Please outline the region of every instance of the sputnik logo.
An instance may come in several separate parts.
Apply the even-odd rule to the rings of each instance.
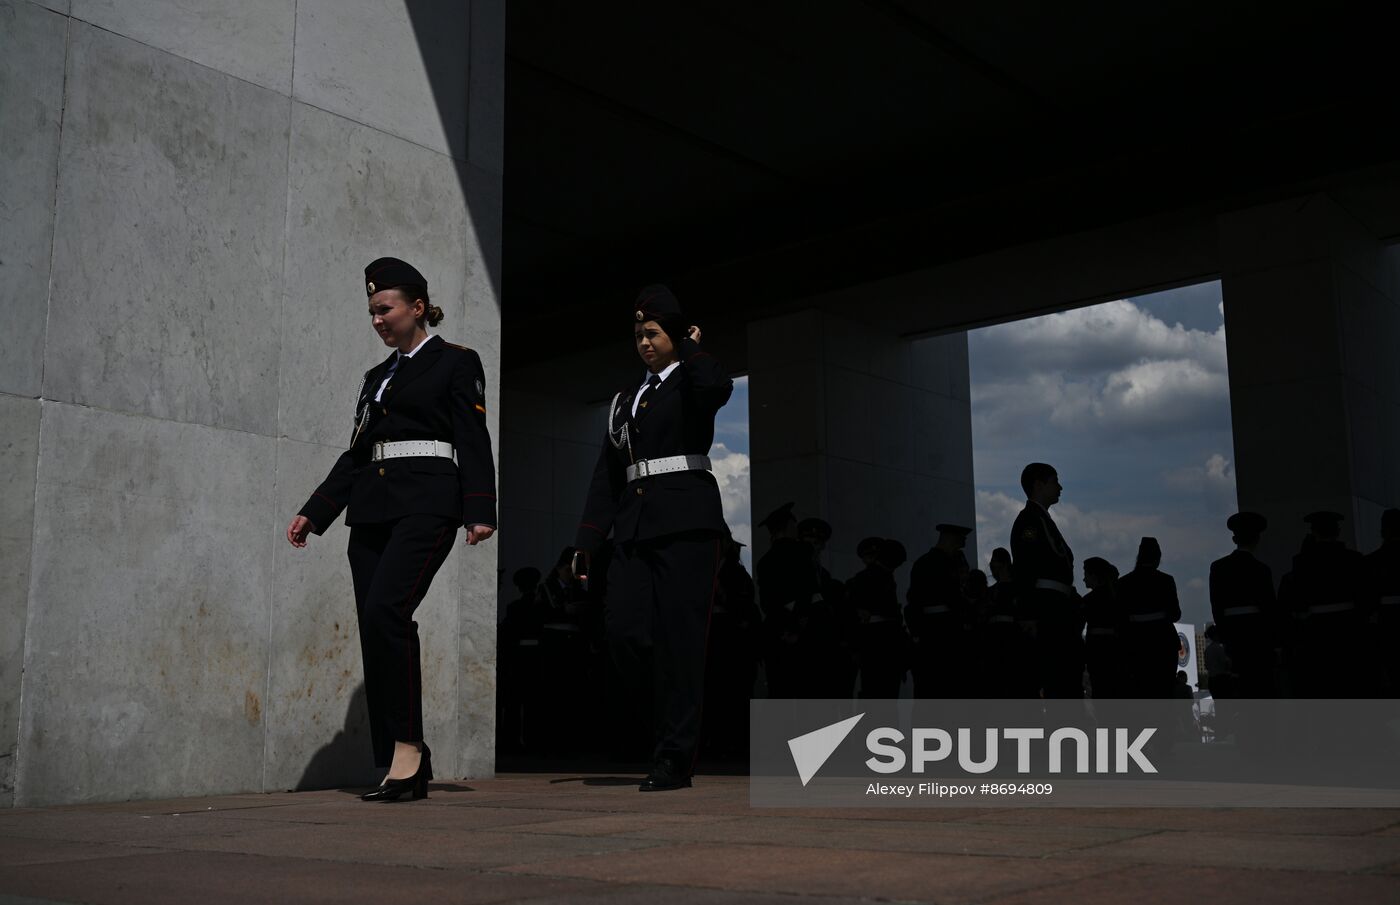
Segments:
[[[809,781],[821,768],[865,714],[861,713],[855,716],[788,740],[788,745],[796,766],[801,783],[805,787]]]

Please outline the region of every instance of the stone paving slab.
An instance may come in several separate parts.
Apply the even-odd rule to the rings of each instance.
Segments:
[[[845,905],[859,902],[1014,903],[1179,902],[1184,895],[1219,902],[1400,902],[1400,810],[1366,809],[791,809],[750,809],[744,777],[700,777],[694,789],[648,795],[636,792],[637,776],[516,774],[485,780],[434,783],[427,801],[366,805],[350,790],[182,799],[0,811],[0,905],[27,900],[119,905],[129,902],[420,902],[619,903]]]

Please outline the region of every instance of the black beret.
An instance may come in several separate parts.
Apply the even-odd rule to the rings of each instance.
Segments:
[[[640,322],[649,320],[660,321],[679,319],[682,315],[679,302],[669,288],[660,284],[654,284],[643,288],[636,299],[634,315],[635,321]]]
[[[373,296],[377,291],[403,286],[420,286],[427,289],[427,281],[417,269],[403,261],[392,257],[382,257],[374,261],[365,268],[365,280],[367,296]]]
[[[764,519],[757,523],[757,527],[766,527],[772,530],[779,530],[789,522],[795,520],[792,510],[795,504],[794,502],[788,502],[768,514]]]
[[[1227,528],[1235,534],[1254,535],[1262,533],[1267,527],[1267,521],[1264,516],[1253,512],[1239,512],[1227,519]]]
[[[946,523],[936,525],[936,529],[940,534],[945,533],[966,537],[973,530],[968,527]]]
[[[823,541],[830,540],[833,530],[830,524],[824,520],[817,518],[808,518],[800,521],[798,527],[799,536],[806,537],[817,537]]]

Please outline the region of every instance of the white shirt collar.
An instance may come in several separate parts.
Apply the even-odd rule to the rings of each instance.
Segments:
[[[661,382],[664,382],[678,366],[679,361],[673,362],[655,376],[658,376]],[[646,386],[652,376],[649,371],[647,375],[640,386]]]
[[[399,356],[411,358],[432,338],[433,338],[434,334],[428,334],[425,338],[408,353],[399,352]]]

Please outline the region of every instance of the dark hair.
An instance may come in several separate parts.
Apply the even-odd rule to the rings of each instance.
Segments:
[[[1119,576],[1119,570],[1108,561],[1100,557],[1090,557],[1083,562],[1083,567],[1086,573],[1104,578],[1114,582]]]
[[[420,284],[409,284],[394,287],[409,305],[420,299],[424,302],[425,308],[424,318],[429,326],[437,326],[444,318],[444,314],[441,308],[431,303],[427,287]]]
[[[1023,490],[1028,497],[1032,494],[1035,485],[1041,482],[1054,479],[1057,475],[1056,469],[1046,463],[1034,462],[1024,468],[1020,478],[1020,483]]]
[[[998,547],[993,550],[989,561],[992,563],[1003,562],[1009,566],[1012,564],[1012,558],[1008,549],[1004,547]]]

